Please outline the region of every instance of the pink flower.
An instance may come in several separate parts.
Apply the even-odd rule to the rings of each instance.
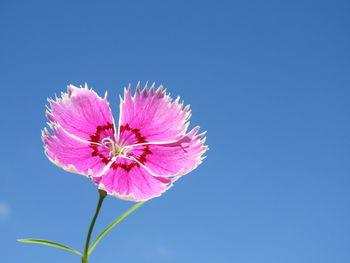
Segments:
[[[155,90],[154,85],[148,90],[147,86],[141,91],[138,83],[135,94],[131,96],[130,87],[124,90],[124,99],[121,98],[119,121],[120,126],[116,127],[106,96],[102,98],[86,86],[79,88],[72,85],[68,86],[68,93],[62,93],[61,98],[54,100],[49,99],[50,107],[46,112],[53,135],[45,128],[42,134],[46,155],[53,163],[67,171],[84,175],[92,179],[95,184],[109,194],[122,199],[137,201],[146,200],[160,195],[172,186],[174,181],[196,168],[204,158],[203,155],[207,148],[204,144],[205,139],[204,134],[197,134],[199,126],[187,132],[190,115],[190,108],[179,103],[179,97],[174,102],[161,86]]]

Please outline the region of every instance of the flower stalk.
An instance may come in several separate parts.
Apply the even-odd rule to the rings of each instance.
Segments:
[[[89,228],[85,244],[84,251],[82,258],[82,263],[88,263],[88,260],[89,254],[88,254],[91,236],[96,220],[98,216],[103,202],[107,194],[106,192],[102,190],[98,190],[99,194],[99,198],[97,206],[93,217]]]

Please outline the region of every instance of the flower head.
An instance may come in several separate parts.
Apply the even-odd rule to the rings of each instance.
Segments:
[[[189,106],[184,107],[183,103],[179,103],[179,98],[173,101],[162,87],[155,89],[154,84],[149,88],[145,86],[142,91],[138,83],[135,93],[131,95],[130,86],[124,90],[124,98],[121,98],[119,121],[119,126],[116,126],[106,96],[102,98],[86,86],[80,88],[70,85],[67,93],[62,93],[61,98],[49,99],[50,106],[46,113],[53,135],[45,128],[42,134],[46,155],[54,163],[67,171],[84,175],[92,179],[95,184],[109,194],[122,199],[137,201],[146,200],[160,195],[172,186],[174,181],[196,168],[202,162],[203,155],[206,150],[204,133],[198,134],[199,126],[188,132],[190,113]]]

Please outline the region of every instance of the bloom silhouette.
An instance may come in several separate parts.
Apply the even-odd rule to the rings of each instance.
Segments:
[[[130,87],[124,90],[124,98],[121,98],[119,121],[119,127],[116,126],[106,96],[102,98],[86,86],[79,88],[69,85],[67,93],[62,93],[61,97],[54,100],[49,99],[50,107],[47,111],[47,116],[53,135],[45,127],[42,136],[45,147],[45,153],[52,162],[70,172],[81,174],[90,178],[101,189],[112,195],[122,199],[137,201],[147,200],[160,195],[172,186],[174,181],[196,168],[202,161],[203,155],[206,150],[204,133],[198,134],[199,126],[188,132],[190,113],[189,107],[179,103],[179,98],[173,101],[161,85],[157,90],[154,86],[140,90],[139,83],[133,96]]]

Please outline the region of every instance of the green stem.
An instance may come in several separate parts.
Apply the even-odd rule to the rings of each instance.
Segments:
[[[98,216],[100,209],[102,205],[103,201],[107,194],[105,191],[101,190],[99,190],[99,198],[98,203],[96,208],[95,213],[91,222],[88,232],[85,244],[84,252],[82,258],[82,263],[88,263],[88,252],[91,235],[94,227],[94,225]]]

